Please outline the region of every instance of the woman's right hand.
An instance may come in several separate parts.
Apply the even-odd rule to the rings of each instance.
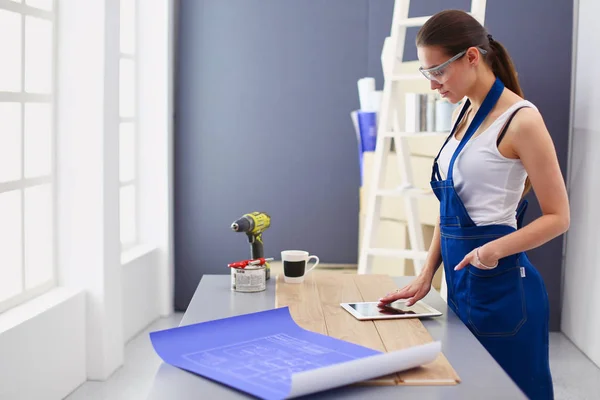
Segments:
[[[401,299],[408,299],[406,302],[406,306],[411,306],[428,294],[431,289],[431,286],[433,277],[428,274],[420,275],[409,284],[387,295],[379,300],[378,306],[383,306],[385,305]]]

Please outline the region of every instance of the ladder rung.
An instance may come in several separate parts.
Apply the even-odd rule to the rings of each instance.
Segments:
[[[425,23],[432,16],[426,16],[422,17],[416,17],[399,20],[398,23],[399,26],[410,27],[418,27],[424,25]]]
[[[445,136],[450,135],[448,131],[435,132],[435,131],[412,132],[397,132],[389,131],[383,133],[384,137],[422,137],[441,136]]]
[[[416,259],[425,260],[427,257],[428,251],[419,251],[407,249],[399,249],[377,248],[370,248],[366,250],[369,255],[380,256],[394,257],[401,258]]]
[[[393,74],[390,76],[390,80],[393,81],[414,80],[420,80],[425,79],[423,75],[421,74],[416,74],[414,73],[410,74],[404,73],[401,73],[397,74]]]
[[[431,17],[432,16],[423,16],[421,17],[413,17],[405,19],[398,20],[397,25],[397,26],[404,27],[419,27],[425,24]],[[467,13],[470,15],[476,17],[475,15],[474,15],[470,12]]]
[[[378,196],[401,197],[399,196],[420,197],[425,197],[434,196],[433,192],[429,190],[425,190],[417,188],[405,188],[399,187],[401,188],[389,189],[381,189],[376,191],[376,195]]]

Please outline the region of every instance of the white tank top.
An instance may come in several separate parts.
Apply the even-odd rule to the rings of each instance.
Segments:
[[[508,225],[516,228],[516,211],[522,195],[527,174],[522,162],[518,159],[510,159],[505,157],[499,152],[496,143],[501,130],[511,115],[520,107],[527,106],[537,110],[531,102],[524,100],[516,103],[509,108],[501,115],[484,131],[474,138],[470,139],[458,156],[453,169],[453,177],[455,189],[464,204],[469,216],[477,226],[497,224]],[[460,141],[452,136],[441,152],[438,161],[441,177],[446,180],[450,161]]]

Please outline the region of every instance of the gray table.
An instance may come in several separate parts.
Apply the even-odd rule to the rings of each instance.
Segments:
[[[432,290],[424,300],[445,314],[433,319],[423,320],[424,325],[434,339],[442,342],[443,352],[457,372],[463,382],[453,386],[382,386],[368,387],[354,386],[335,389],[306,397],[313,399],[405,399],[409,398],[422,399],[519,399],[526,398],[519,389],[436,292]],[[204,275],[181,322],[181,326],[243,314],[273,309],[275,302],[275,283],[273,278],[269,281],[266,291],[258,293],[238,293],[230,291],[230,279],[228,275]],[[167,364],[163,363],[157,372],[148,398],[152,400],[181,399],[249,399],[254,397]],[[411,277],[396,277],[395,280],[399,287],[411,281]]]

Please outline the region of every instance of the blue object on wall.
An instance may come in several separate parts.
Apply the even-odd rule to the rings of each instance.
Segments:
[[[356,115],[358,130],[358,142],[359,155],[360,177],[360,184],[362,187],[363,181],[363,159],[364,161],[363,152],[371,152],[375,151],[377,138],[377,112],[368,112],[358,111]]]
[[[358,121],[361,143],[361,152],[375,151],[376,146],[377,130],[377,113],[373,112],[366,112],[358,111]]]

